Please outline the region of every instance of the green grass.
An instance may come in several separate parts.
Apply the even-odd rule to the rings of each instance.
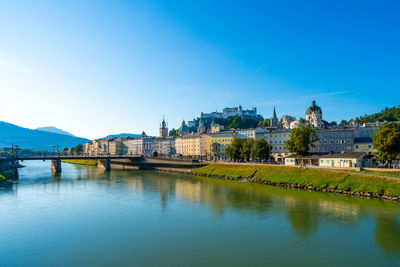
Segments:
[[[242,178],[248,178],[255,172],[256,168],[256,166],[240,166],[236,165],[234,166],[230,165],[218,164],[209,164],[209,165],[192,170],[193,173],[202,174],[214,175],[219,176],[232,177],[237,179]]]
[[[12,177],[12,175],[10,173],[0,172],[0,181],[4,180],[8,178]]]
[[[97,166],[97,161],[95,160],[61,160],[64,162],[74,164],[82,165]]]
[[[400,171],[385,171],[384,169],[381,171],[364,170],[358,171],[352,170],[348,170],[346,171],[353,172],[363,174],[367,174],[378,175],[383,176],[396,178],[400,178]]]
[[[390,196],[400,197],[400,181],[392,180],[384,178],[358,174],[349,172],[349,173],[334,172],[322,170],[310,169],[301,169],[281,166],[239,165],[212,164],[191,171],[195,174],[202,174],[215,175],[229,177],[234,177],[235,179],[244,178],[250,178],[256,169],[257,170],[253,180],[255,182],[266,182],[292,184],[297,184],[303,186],[311,186],[323,189],[336,189],[362,193],[369,193]]]

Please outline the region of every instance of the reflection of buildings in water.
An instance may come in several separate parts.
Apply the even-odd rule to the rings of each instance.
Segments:
[[[396,213],[384,214],[376,214],[376,226],[374,230],[375,240],[378,245],[386,254],[395,255],[400,255],[400,221],[399,223],[400,218],[396,218]]]
[[[61,181],[61,173],[51,172],[51,181],[52,183]]]
[[[287,196],[289,197],[285,197],[285,203],[288,216],[295,231],[301,235],[307,235],[312,233],[312,231],[317,229],[318,221],[322,218],[335,220],[335,222],[348,223],[357,223],[362,213],[360,205],[339,201],[332,201],[324,199],[310,200],[293,197]]]
[[[250,188],[245,188],[248,190],[243,190],[242,186],[229,186],[226,184],[218,184],[211,182],[207,182],[199,180],[176,180],[176,186],[175,191],[177,198],[188,201],[195,202],[199,202],[211,206],[213,213],[218,216],[222,215],[226,209],[231,208],[241,212],[255,214],[265,216],[267,211],[272,205],[271,197]]]
[[[152,188],[157,188],[160,194],[161,206],[164,213],[166,211],[169,196],[175,193],[175,182],[173,182],[173,180],[169,178],[169,174],[163,174],[151,172],[141,172],[140,175],[142,177],[143,185],[144,187],[149,186]]]
[[[129,186],[131,188],[141,192],[143,191],[143,180],[141,179],[126,179],[126,182]]]
[[[345,222],[357,222],[360,216],[361,210],[360,206],[356,204],[353,204],[345,202],[334,201],[324,200],[322,199],[318,201],[319,205],[319,211],[325,215],[323,216],[327,216],[332,217],[336,219],[340,219],[340,221]]]
[[[201,186],[200,182],[196,182],[192,181],[177,179],[175,183],[175,194],[177,198],[181,198],[181,199],[193,202],[200,202],[202,193],[201,190]]]

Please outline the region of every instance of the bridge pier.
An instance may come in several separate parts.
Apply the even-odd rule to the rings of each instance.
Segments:
[[[98,168],[101,168],[105,170],[106,171],[111,171],[111,160],[109,159],[99,159],[98,161],[97,159],[97,164]]]
[[[51,168],[52,172],[57,173],[61,173],[61,159],[54,159],[56,160],[51,160]]]

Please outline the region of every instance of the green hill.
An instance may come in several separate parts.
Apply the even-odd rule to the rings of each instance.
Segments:
[[[380,112],[368,115],[369,114],[355,118],[356,121],[363,123],[381,121],[379,122],[388,121],[400,121],[400,106],[396,106],[388,108],[387,106],[384,110]]]

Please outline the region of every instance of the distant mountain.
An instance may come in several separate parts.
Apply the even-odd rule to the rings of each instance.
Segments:
[[[40,127],[35,130],[37,130],[49,132],[54,133],[61,134],[71,136],[77,137],[76,136],[68,132],[58,128],[52,126],[48,126],[46,127]]]
[[[61,150],[66,147],[71,148],[69,147],[75,146],[79,143],[83,144],[89,141],[88,139],[67,135],[63,134],[55,133],[39,130],[34,130],[25,128],[12,124],[0,121],[0,147],[10,147],[12,144],[17,145],[22,148],[37,150],[47,150],[52,151],[54,146],[59,146],[60,151]]]
[[[142,136],[141,134],[137,134],[125,133],[119,133],[121,134],[116,134],[108,135],[105,137],[103,138],[111,138],[126,137],[131,137],[133,138]]]

